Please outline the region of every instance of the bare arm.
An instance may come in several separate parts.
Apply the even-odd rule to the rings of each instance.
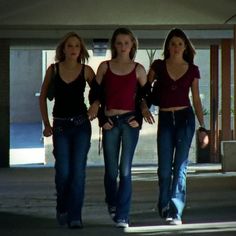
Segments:
[[[106,62],[102,62],[99,66],[97,71],[96,78],[98,84],[101,84],[104,76],[106,72],[108,67]]]
[[[91,120],[95,119],[97,116],[98,111],[100,103],[98,102],[100,101],[94,101],[90,106],[88,109],[87,114],[88,114],[88,118]],[[90,87],[91,87],[92,81],[95,77],[95,74],[93,70],[90,66],[86,65],[85,68],[85,78]]]
[[[199,81],[198,79],[194,79],[193,83],[192,84],[191,90],[192,94],[193,102],[194,109],[200,126],[204,126],[204,119],[202,107],[199,90]]]
[[[204,123],[204,119],[202,107],[201,101],[199,93],[199,80],[195,78],[192,84],[191,91],[192,91],[193,103],[194,108],[197,118],[199,122],[200,126],[205,127]],[[201,143],[201,147],[203,148],[207,146],[209,142],[209,138],[206,132],[204,130],[200,132],[199,133],[199,142]]]
[[[155,123],[155,119],[154,118],[149,110],[148,105],[147,107],[146,101],[143,100],[141,104],[141,108],[142,114],[144,118],[144,120],[150,124],[151,124]],[[139,64],[137,67],[136,72],[137,78],[142,88],[147,82],[147,77],[146,72],[143,66]]]
[[[93,70],[90,66],[86,65],[85,66],[84,70],[86,70],[84,72],[85,78],[88,84],[91,85],[92,80],[95,78],[95,74]]]
[[[42,86],[41,85],[41,90],[39,98],[39,102],[40,110],[41,114],[45,129],[44,129],[43,133],[45,137],[51,136],[52,134],[52,128],[49,119],[48,115],[47,98],[47,92],[51,78],[53,71],[53,69],[51,65],[47,70],[45,76]]]
[[[150,69],[147,76],[147,80],[151,83],[149,84],[152,84],[154,80],[156,75],[153,69]]]

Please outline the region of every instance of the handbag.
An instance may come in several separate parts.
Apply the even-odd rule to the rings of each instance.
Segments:
[[[55,95],[55,78],[57,70],[56,65],[57,64],[53,64],[51,65],[52,69],[52,73],[51,76],[50,81],[47,92],[47,96],[48,100],[52,101],[54,99]]]

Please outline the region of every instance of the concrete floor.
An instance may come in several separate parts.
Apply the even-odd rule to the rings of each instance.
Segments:
[[[160,218],[155,210],[158,192],[158,182],[156,174],[156,167],[133,167],[133,195],[131,213],[131,224],[129,228],[124,231],[120,229],[115,228],[107,213],[104,201],[103,174],[103,167],[88,167],[87,174],[86,195],[83,213],[84,229],[80,230],[71,230],[64,227],[59,227],[55,220],[55,198],[54,175],[54,168],[44,168],[33,167],[29,168],[18,168],[0,169],[0,236],[25,236],[29,235],[33,236],[72,235],[104,235],[108,236],[125,235],[212,235],[236,235],[236,172],[221,173],[218,165],[191,165],[188,171],[187,196],[187,202],[186,209],[183,216],[183,226],[167,226]]]

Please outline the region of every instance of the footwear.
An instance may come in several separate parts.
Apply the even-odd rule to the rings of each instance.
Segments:
[[[169,220],[169,224],[172,225],[182,225],[182,220],[181,219],[173,218],[170,222]]]
[[[108,211],[110,216],[113,221],[116,213],[116,207],[114,206],[108,206]]]
[[[173,217],[169,216],[167,216],[165,220],[167,222],[169,222],[173,220]]]
[[[83,228],[83,225],[81,220],[74,220],[68,223],[68,227],[71,229],[79,229]]]
[[[61,213],[57,212],[56,219],[57,217],[57,221],[60,226],[66,225],[68,220],[68,214],[66,213]]]
[[[116,220],[116,227],[119,228],[128,228],[129,226],[128,222],[126,220],[120,219],[118,220]]]

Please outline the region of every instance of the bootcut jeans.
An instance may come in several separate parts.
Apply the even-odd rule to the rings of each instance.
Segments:
[[[159,189],[159,197],[158,208],[161,217],[170,217],[178,219],[181,219],[186,199],[186,179],[188,160],[189,152],[195,129],[195,116],[191,107],[190,107],[175,112],[159,111],[158,132],[157,138],[158,156],[158,167]]]
[[[133,113],[129,113],[122,115],[109,117],[112,121],[114,126],[111,130],[103,130],[103,147],[105,167],[104,183],[106,199],[105,200],[108,206],[116,208],[116,214],[114,220],[116,221],[123,220],[127,222],[129,221],[129,214],[131,202],[132,189],[131,172],[132,162],[139,135],[139,127],[135,128],[131,127],[128,123],[129,119],[133,117]],[[118,181],[118,174],[119,176],[119,184]]]
[[[55,180],[57,196],[57,204],[56,208],[58,214],[64,213],[68,213],[68,222],[79,220],[81,220],[81,213],[83,204],[85,187],[85,186],[87,155],[90,148],[91,132],[91,124],[87,117],[80,117],[61,119],[55,119],[53,126],[53,144],[54,148],[53,152],[55,159]]]

